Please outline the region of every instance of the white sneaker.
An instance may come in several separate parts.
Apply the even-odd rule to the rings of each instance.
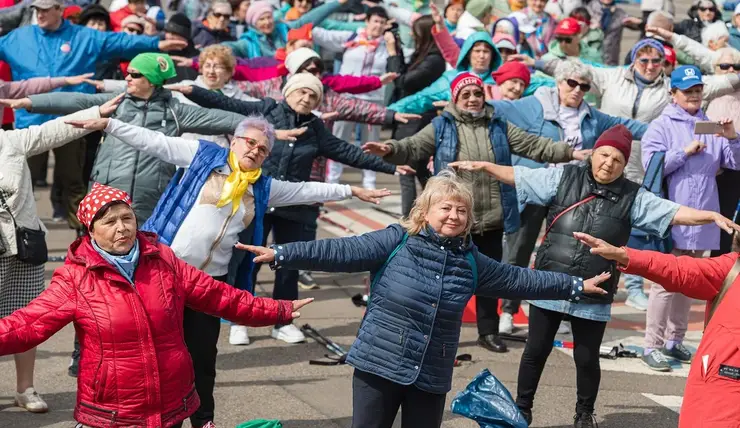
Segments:
[[[559,326],[557,332],[557,334],[567,334],[571,333],[571,328],[570,330],[569,322],[566,321],[562,321]]]
[[[303,333],[296,326],[292,324],[288,324],[279,328],[275,327],[272,331],[271,335],[274,339],[281,340],[287,343],[297,343],[304,342],[306,339]]]
[[[33,413],[44,413],[48,411],[48,405],[40,396],[32,386],[21,393],[15,393],[15,405]]]
[[[513,325],[513,315],[509,314],[510,313],[503,312],[500,317],[499,324],[499,333],[508,334],[512,334],[514,326]]]
[[[230,328],[229,343],[232,345],[249,345],[250,343],[247,326],[232,324]]]

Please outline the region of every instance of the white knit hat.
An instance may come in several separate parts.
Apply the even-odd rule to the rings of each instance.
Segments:
[[[291,75],[296,73],[301,65],[303,65],[307,61],[312,58],[320,58],[319,54],[312,49],[308,48],[300,48],[287,55],[285,62],[285,66]]]
[[[323,84],[319,79],[312,74],[308,73],[297,73],[288,78],[282,91],[283,96],[287,98],[288,95],[297,89],[306,88],[311,90],[318,95],[320,103],[323,93]]]

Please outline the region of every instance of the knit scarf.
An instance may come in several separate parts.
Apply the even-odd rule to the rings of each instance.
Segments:
[[[241,170],[238,160],[234,152],[229,152],[228,162],[232,171],[226,180],[219,200],[216,205],[219,208],[224,206],[231,202],[232,204],[232,215],[238,210],[241,200],[249,185],[253,184],[261,177],[261,168],[244,171]]]
[[[140,253],[138,239],[135,239],[134,245],[127,255],[117,255],[111,254],[99,247],[95,241],[91,239],[92,246],[102,257],[112,265],[133,285],[134,283],[134,273],[138,263]]]

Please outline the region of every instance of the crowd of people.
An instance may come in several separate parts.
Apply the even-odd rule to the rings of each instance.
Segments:
[[[296,344],[307,339],[292,322],[312,299],[299,297],[299,290],[317,287],[311,272],[371,272],[367,310],[345,362],[352,366],[353,428],[391,428],[401,407],[403,428],[440,427],[451,382],[464,308],[475,294],[479,347],[502,354],[523,298],[529,302],[528,336],[519,369],[515,403],[528,424],[535,418],[534,398],[556,334],[572,332],[576,373],[574,428],[598,427],[595,408],[601,380],[599,352],[623,271],[628,305],[647,314],[643,364],[655,371],[672,371],[671,360],[692,364],[679,427],[736,426],[740,421],[734,385],[740,371],[734,307],[740,300],[738,254],[733,251],[740,186],[740,7],[696,0],[682,21],[671,0],[642,0],[640,17],[631,17],[613,0],[451,0],[445,4],[402,0],[172,0],[114,0],[108,8],[87,0],[25,0],[0,9],[0,72],[10,69],[0,86],[0,104],[5,107],[0,152],[0,355],[14,355],[17,381],[14,404],[36,414],[50,409],[34,385],[35,348],[71,322],[76,331],[68,374],[78,379],[74,418],[80,427],[180,427],[188,417],[193,428],[214,428],[218,417],[214,394],[221,318],[230,321],[229,343],[249,346],[249,326],[272,326],[273,339]],[[376,188],[377,172],[400,177],[402,218],[386,229],[348,238],[316,240],[322,203],[353,198],[376,205],[391,192]],[[66,223],[78,236],[47,286],[45,228],[37,212],[33,189],[51,187],[52,222]],[[705,336],[696,354],[683,344],[693,298],[708,300]],[[261,262],[276,271],[272,297],[254,297],[254,287]],[[344,165],[362,169],[361,187],[341,184]],[[635,46],[623,46],[624,28],[641,34]],[[54,153],[53,181],[47,182],[48,152]],[[381,141],[383,129],[389,129],[391,140]]]

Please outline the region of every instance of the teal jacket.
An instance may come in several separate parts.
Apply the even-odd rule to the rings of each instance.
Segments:
[[[449,101],[451,96],[450,86],[456,75],[461,72],[468,71],[473,72],[469,64],[469,54],[474,44],[478,42],[486,42],[493,50],[493,57],[491,61],[490,69],[478,76],[483,79],[484,83],[491,84],[495,84],[490,74],[501,65],[502,61],[500,54],[493,44],[491,37],[487,32],[476,32],[467,38],[461,49],[455,70],[451,70],[446,72],[428,87],[416,93],[404,98],[389,106],[388,109],[400,112],[421,114],[434,109],[433,102],[438,101]]]
[[[365,21],[358,21],[350,22],[331,19],[326,19],[317,26],[327,30],[346,31],[350,31],[354,32],[365,26]],[[289,4],[286,3],[279,9],[274,12],[274,17],[276,21],[284,21],[284,17],[291,8]]]
[[[306,24],[311,23],[318,25],[330,15],[340,9],[342,5],[337,2],[329,2],[310,11],[297,20],[288,22],[275,20],[275,27],[271,35],[266,35],[251,26],[249,30],[242,34],[238,41],[222,43],[231,48],[235,56],[245,58],[254,58],[263,56],[272,57],[275,55],[277,49],[285,47],[287,40],[287,35],[290,29],[298,28]]]

